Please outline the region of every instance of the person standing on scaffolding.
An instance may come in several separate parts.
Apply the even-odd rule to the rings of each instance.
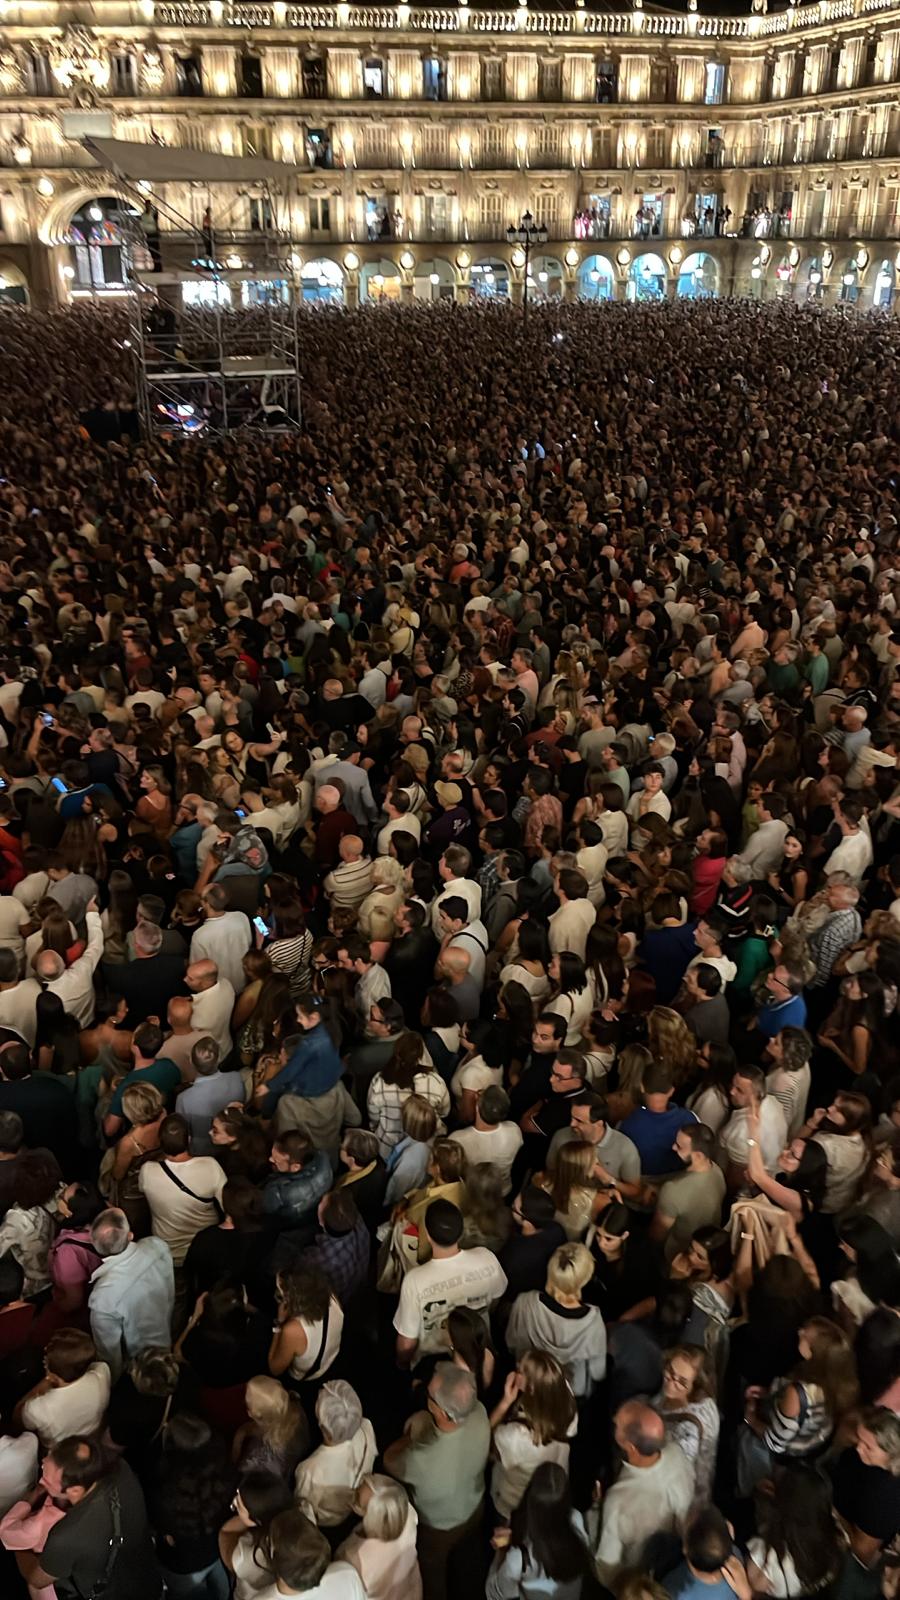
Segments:
[[[208,202],[203,213],[202,226],[202,233],[204,252],[207,263],[213,264],[213,228],[211,207]]]

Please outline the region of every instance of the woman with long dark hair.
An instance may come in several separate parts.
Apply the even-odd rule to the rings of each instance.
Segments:
[[[218,1542],[220,1555],[225,1568],[234,1575],[234,1600],[253,1600],[258,1593],[271,1587],[275,1581],[268,1560],[268,1534],[271,1523],[278,1514],[294,1505],[292,1484],[273,1472],[252,1470],[242,1476],[232,1504],[232,1515],[220,1528]]]
[[[230,1585],[219,1555],[218,1534],[234,1493],[234,1475],[222,1446],[206,1421],[188,1411],[175,1412],[162,1431],[162,1447],[153,1480],[147,1487],[148,1514],[157,1536],[157,1553],[163,1572],[167,1594],[178,1600],[227,1600]]]
[[[137,921],[138,895],[129,873],[121,868],[114,868],[109,875],[109,901],[106,909],[101,916],[104,938],[103,960],[107,962],[122,963],[128,960],[127,940]]]
[[[900,1309],[900,1260],[891,1237],[877,1221],[863,1213],[854,1213],[842,1219],[838,1226],[839,1248],[850,1266],[846,1275],[832,1283],[831,1292],[837,1315],[843,1326],[853,1338],[858,1327],[879,1305]]]
[[[866,1093],[871,1085],[877,1090],[877,1080],[870,1077],[874,1051],[879,1034],[885,1022],[885,990],[880,978],[871,970],[847,976],[842,982],[840,998],[826,1019],[817,1037],[819,1077],[826,1071],[835,1089],[851,1089]]]
[[[576,953],[563,951],[552,956],[547,970],[555,991],[551,998],[542,1002],[542,1009],[562,1016],[566,1022],[565,1047],[583,1048],[585,1033],[590,1024],[594,1003],[593,989],[586,971],[585,964]]]
[[[797,1600],[821,1591],[838,1575],[843,1549],[833,1512],[831,1486],[826,1476],[814,1468],[796,1463],[776,1468],[774,1493],[758,1501],[758,1534],[748,1541],[748,1577],[754,1594],[768,1594],[783,1600]]]
[[[486,1600],[519,1600],[520,1595],[546,1596],[548,1600],[578,1600],[592,1591],[593,1567],[582,1517],[572,1506],[567,1470],[555,1463],[545,1462],[535,1469],[521,1500],[513,1512],[509,1529],[499,1529],[494,1537],[496,1552],[486,1583]]]

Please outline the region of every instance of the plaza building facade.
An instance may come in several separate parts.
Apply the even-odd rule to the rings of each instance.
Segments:
[[[643,299],[738,294],[893,310],[900,279],[900,5],[878,0],[827,0],[734,18],[649,10],[493,10],[470,6],[295,5],[280,0],[102,0],[0,0],[0,299],[46,305],[126,293],[126,258],[144,206],[154,229],[146,265],[170,273],[188,302],[217,294],[236,306],[275,295],[320,302],[482,296]],[[101,137],[283,163],[278,192],[253,182],[165,184],[165,195],[122,186],[92,160],[83,138]],[[506,233],[527,211],[547,237],[528,256]],[[224,272],[216,284],[190,274],[213,238]]]

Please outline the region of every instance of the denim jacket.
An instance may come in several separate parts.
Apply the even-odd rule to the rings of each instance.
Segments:
[[[324,1025],[321,1021],[317,1026],[307,1031],[284,1067],[272,1078],[267,1086],[268,1092],[261,1106],[261,1115],[271,1118],[281,1094],[289,1093],[303,1097],[314,1097],[330,1090],[343,1074],[343,1064]]]

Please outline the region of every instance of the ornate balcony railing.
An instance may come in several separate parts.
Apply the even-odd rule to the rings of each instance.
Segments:
[[[651,39],[743,40],[795,34],[892,11],[900,13],[899,0],[812,0],[812,4],[796,5],[779,14],[721,17],[638,9],[595,13],[581,7],[556,11],[532,10],[527,4],[479,10],[468,5],[351,4],[344,0],[299,5],[286,0],[95,0],[90,9],[92,26],[109,27],[124,24],[183,28],[286,29],[315,32],[412,33],[432,35],[471,35],[560,36],[592,38],[645,36]],[[0,0],[0,21],[6,25],[65,24],[81,11],[78,0]]]

